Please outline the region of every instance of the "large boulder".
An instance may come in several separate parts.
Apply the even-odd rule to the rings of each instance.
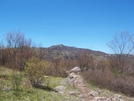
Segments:
[[[78,67],[74,67],[74,68],[69,71],[71,72],[75,72],[76,73],[81,72],[81,71],[80,67],[76,66]]]

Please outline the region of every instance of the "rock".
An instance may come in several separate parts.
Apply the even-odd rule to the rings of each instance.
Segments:
[[[95,96],[93,97],[98,96],[100,95],[100,90],[94,90],[96,91],[92,91],[88,94],[91,96]]]
[[[79,97],[82,98],[86,98],[86,94],[80,94]]]
[[[69,71],[71,72],[75,72],[76,73],[81,72],[81,71],[80,67],[76,66],[78,67],[74,67],[74,68]]]
[[[76,80],[75,79],[76,83],[81,84],[83,85],[84,83],[83,78],[80,76],[78,76]]]
[[[44,78],[48,78],[50,76],[44,76]]]
[[[35,78],[34,84],[38,86],[40,86],[44,85],[43,82],[42,78],[37,78],[36,80]]]
[[[76,96],[82,93],[78,91],[70,91],[69,94],[72,95]]]
[[[79,84],[84,85],[84,81],[82,77],[80,75],[76,74],[74,72],[70,74],[69,74],[68,78],[67,78],[70,85],[72,85]]]
[[[68,78],[71,79],[76,79],[77,77],[77,76],[74,72],[70,74],[69,74]]]
[[[63,93],[66,88],[65,86],[58,86],[54,88],[55,91],[61,93]]]
[[[104,101],[113,101],[111,97],[109,98],[108,98]]]
[[[96,97],[92,100],[95,101],[106,101],[107,98],[103,97]]]
[[[67,80],[68,78],[68,82],[70,85],[74,85],[76,83],[77,75],[75,73],[71,73],[71,75],[70,73],[68,77]]]
[[[123,98],[122,95],[116,94],[113,96],[116,98]]]
[[[115,94],[113,98],[112,97],[113,101],[124,101],[122,95],[116,94]]]

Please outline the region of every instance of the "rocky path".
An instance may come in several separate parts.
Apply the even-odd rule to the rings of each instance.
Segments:
[[[80,94],[84,96],[84,100],[82,101],[90,101],[94,98],[93,97],[89,95],[90,89],[86,87],[86,84],[85,84],[83,79],[82,76],[79,75],[74,73],[72,73],[69,75],[70,79],[74,79],[73,80],[72,84],[73,82],[75,86],[80,90],[82,94]]]
[[[66,78],[64,82],[60,83],[63,84],[67,84],[73,86],[74,86],[78,89],[80,90],[78,91],[68,91],[69,97],[71,96],[75,96],[77,98],[72,100],[70,101],[134,101],[134,99],[129,99],[121,95],[117,94],[115,94],[107,96],[102,95],[102,93],[106,93],[104,91],[98,90],[92,90],[87,87],[86,84],[83,79],[81,75],[76,73],[72,73],[74,72],[70,73],[68,77]],[[61,88],[63,88],[65,90],[66,87],[62,86],[64,87],[61,86]],[[64,91],[60,93],[64,94],[63,93]]]

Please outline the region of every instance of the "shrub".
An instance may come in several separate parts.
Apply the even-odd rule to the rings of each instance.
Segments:
[[[89,69],[89,70],[82,73],[84,78],[87,82],[95,85],[101,88],[106,88],[113,91],[120,92],[126,95],[133,96],[134,96],[134,78],[133,76],[119,75],[119,72],[118,74],[117,72],[118,75],[112,73],[114,72],[112,71],[111,70],[106,68],[100,69],[99,69],[101,65],[99,64],[96,69]]]
[[[79,67],[80,67],[82,71],[89,69],[89,66],[92,67],[93,61],[92,62],[93,58],[93,57],[88,54],[90,53],[81,53],[83,54],[79,54],[77,59],[77,63]]]
[[[32,86],[37,87],[42,84],[44,77],[42,76],[46,74],[45,73],[46,68],[50,67],[50,63],[44,60],[40,60],[39,58],[33,57],[29,59],[28,60],[26,63],[25,68],[26,76],[27,74],[28,78],[30,81],[32,85]]]

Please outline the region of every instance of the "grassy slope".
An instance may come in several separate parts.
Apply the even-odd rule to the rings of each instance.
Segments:
[[[18,72],[22,75],[22,80],[20,86],[19,85],[19,90],[15,90],[13,89],[12,76],[14,75],[14,71],[10,69],[2,67],[0,67],[0,101],[66,101],[72,99],[73,97],[71,98],[67,96],[65,96],[61,94],[51,91],[44,90],[40,89],[34,88],[29,84],[28,84],[27,80],[28,81],[26,77],[25,79],[24,73],[22,73]],[[48,83],[50,87],[53,88],[56,86],[60,85],[60,83],[63,79],[64,78],[54,77],[50,77],[46,79],[47,83],[47,85]],[[12,89],[5,91],[7,90],[3,91],[2,89],[5,88],[10,88]]]
[[[25,77],[23,72],[17,72],[20,73],[22,75],[22,79],[21,83],[19,87],[19,90],[15,90],[13,89],[12,76],[14,75],[14,71],[11,69],[10,69],[0,66],[0,101],[71,101],[73,99],[77,99],[79,100],[76,101],[82,101],[82,99],[79,99],[75,96],[71,96],[67,93],[70,91],[74,90],[78,90],[77,87],[73,86],[65,85],[67,88],[63,95],[52,91],[50,91],[34,88],[30,85],[26,77]],[[46,79],[46,83],[52,88],[57,87],[55,86],[62,85],[60,84],[63,79],[63,81],[65,80],[64,78],[56,77],[49,77]],[[111,92],[105,89],[101,89],[101,95],[99,96],[108,97],[114,96],[115,93],[113,92]],[[90,84],[87,85],[87,87],[91,90],[93,90],[100,89]],[[1,90],[4,88],[10,88],[12,89],[6,91]],[[134,99],[130,98],[126,98],[127,100],[128,101],[133,101]],[[16,71],[15,72],[16,74]]]

